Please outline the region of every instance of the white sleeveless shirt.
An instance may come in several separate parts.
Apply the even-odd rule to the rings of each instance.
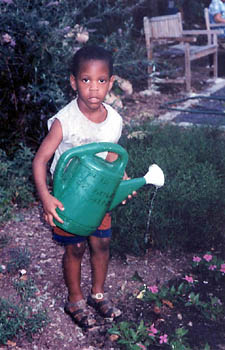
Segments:
[[[117,143],[121,135],[122,131],[122,118],[111,106],[104,103],[103,104],[107,112],[107,116],[105,120],[101,123],[95,123],[89,120],[80,110],[77,103],[77,98],[68,104],[58,112],[58,113],[48,120],[48,129],[50,129],[52,124],[56,118],[61,123],[63,138],[61,142],[56,150],[50,170],[53,175],[57,163],[62,153],[71,148],[90,143],[95,142],[106,142]],[[97,154],[103,158],[107,156],[107,151]]]

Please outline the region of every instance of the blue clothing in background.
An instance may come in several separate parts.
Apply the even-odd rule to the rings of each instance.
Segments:
[[[222,18],[224,18],[225,20],[225,3],[223,1],[219,0],[212,0],[209,7],[209,14],[210,22],[212,23],[216,23],[214,19],[214,16],[219,13],[221,14]],[[218,36],[221,37],[225,37],[225,28],[223,27],[219,28],[219,27],[216,29],[223,29],[224,33],[224,34]]]

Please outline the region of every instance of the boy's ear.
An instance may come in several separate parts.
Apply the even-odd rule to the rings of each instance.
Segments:
[[[113,75],[110,77],[110,80],[108,92],[110,92],[111,88],[112,89],[115,78]]]
[[[70,84],[73,90],[76,91],[77,90],[75,77],[71,74],[70,77]]]

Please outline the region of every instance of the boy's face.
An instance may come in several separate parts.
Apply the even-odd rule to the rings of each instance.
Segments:
[[[71,86],[74,90],[78,92],[78,98],[79,106],[82,112],[89,111],[95,111],[99,109],[107,93],[112,87],[114,78],[109,76],[109,69],[107,63],[103,60],[86,60],[81,63],[78,75],[75,77],[71,74],[70,80]]]

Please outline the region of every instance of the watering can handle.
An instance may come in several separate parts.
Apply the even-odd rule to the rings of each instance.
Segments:
[[[56,166],[54,174],[54,182],[59,182],[62,178],[64,170],[71,159],[75,157],[80,158],[84,156],[96,155],[97,153],[106,152],[112,152],[118,154],[118,158],[112,164],[117,167],[116,171],[120,172],[120,171],[124,170],[127,164],[128,160],[128,156],[127,152],[124,148],[117,144],[106,142],[92,143],[72,148],[64,152],[61,156]]]

